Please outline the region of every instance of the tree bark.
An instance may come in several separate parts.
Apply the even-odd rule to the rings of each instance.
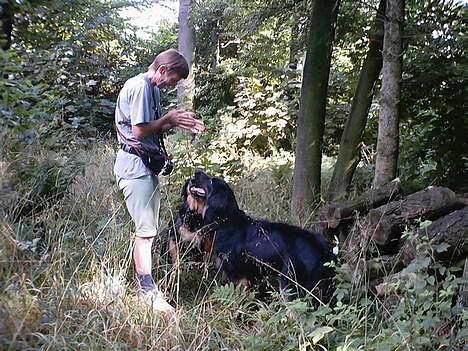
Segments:
[[[299,118],[298,122],[292,202],[292,212],[302,216],[312,209],[313,204],[320,199],[321,177],[321,160],[322,142],[326,109],[326,102],[332,47],[339,4],[339,0],[316,0],[312,9],[306,56],[304,67],[301,91]]]
[[[461,258],[465,257],[468,253],[468,206],[439,218],[433,222],[425,229],[419,229],[416,233],[418,237],[425,236],[429,239],[434,258],[438,260],[450,262],[456,262]],[[416,258],[418,249],[417,242],[417,238],[406,240],[400,251],[401,260],[406,267],[410,262]],[[438,250],[436,246],[444,242],[449,246],[444,250]]]
[[[360,160],[360,146],[363,132],[365,128],[368,114],[373,98],[375,86],[382,68],[382,55],[384,23],[386,0],[380,0],[379,8],[370,34],[368,51],[362,67],[353,100],[350,114],[346,122],[343,133],[341,138],[339,151],[332,178],[328,188],[328,199],[333,200],[344,197],[351,183],[356,168]]]
[[[416,232],[416,236],[406,241],[397,255],[383,256],[371,259],[366,261],[367,274],[371,280],[387,276],[378,289],[385,291],[389,288],[388,282],[393,280],[402,281],[402,275],[408,276],[408,273],[399,272],[409,265],[417,256],[419,251],[423,254],[429,253],[434,260],[450,265],[456,264],[459,260],[465,258],[468,253],[468,206],[453,212],[437,219],[425,229],[420,229]],[[426,236],[428,240],[422,245],[418,237]],[[439,245],[444,243],[448,244],[446,248]],[[389,273],[395,273],[389,277]],[[463,295],[464,301],[467,295]]]
[[[380,101],[380,109],[376,160],[374,180],[374,186],[377,187],[389,182],[397,176],[397,167],[399,139],[399,113],[400,91],[402,68],[402,35],[404,19],[404,0],[387,0],[384,27],[383,60],[383,74]]]
[[[340,242],[343,242],[349,229],[353,222],[353,216],[358,213],[361,215],[365,215],[369,210],[395,199],[401,192],[401,182],[398,178],[381,187],[365,193],[355,199],[339,203],[332,204],[322,207],[319,212],[319,217],[321,226],[320,231],[324,233],[327,237],[332,238],[336,236],[340,238]]]
[[[0,2],[1,19],[2,27],[2,32],[0,38],[1,47],[3,50],[7,50],[10,48],[12,40],[12,33],[13,27],[14,13],[12,1],[8,0],[4,2]]]
[[[368,216],[368,231],[372,234],[368,237],[372,237],[377,244],[382,246],[387,244],[393,238],[401,235],[404,225],[416,219],[430,220],[446,214],[464,205],[454,192],[447,188],[441,187],[429,187],[421,191],[410,195],[403,200],[399,201],[391,202],[378,208],[370,210]]]
[[[190,71],[193,63],[194,47],[194,27],[190,20],[189,12],[190,10],[191,0],[179,0],[179,15],[178,19],[179,23],[179,28],[178,47],[179,51],[186,59],[189,65]],[[191,101],[193,86],[193,74],[191,72],[186,80],[181,84],[179,84],[177,91],[177,103],[179,108],[190,107],[185,105],[184,101],[187,96]]]

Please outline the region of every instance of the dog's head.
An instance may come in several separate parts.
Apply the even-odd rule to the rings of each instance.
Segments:
[[[188,180],[185,185],[183,191],[183,195],[185,206],[189,211],[194,211],[202,215],[204,224],[209,224],[221,220],[226,219],[239,212],[239,208],[233,192],[229,186],[222,178],[212,177],[201,171],[196,171],[193,177]]]

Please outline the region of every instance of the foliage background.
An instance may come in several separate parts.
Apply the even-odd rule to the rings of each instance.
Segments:
[[[168,266],[163,257],[156,263],[160,284],[178,307],[178,326],[146,313],[132,294],[133,272],[129,234],[132,228],[111,172],[117,145],[114,140],[113,114],[116,95],[126,79],[146,69],[155,53],[177,45],[177,25],[166,24],[146,40],[136,37],[133,28],[119,16],[119,9],[129,1],[29,1],[15,2],[15,21],[12,49],[0,52],[0,199],[0,256],[0,346],[7,349],[28,349],[293,350],[327,349],[332,350],[461,349],[467,337],[466,313],[453,306],[461,283],[459,267],[447,268],[432,260],[430,245],[407,270],[416,278],[410,282],[396,282],[384,299],[367,292],[368,278],[339,263],[335,306],[312,307],[308,299],[285,303],[275,292],[267,302],[258,301],[253,294],[222,283],[213,267],[201,267],[187,258],[177,267]],[[233,185],[242,208],[253,215],[312,227],[316,213],[302,223],[289,210],[301,70],[310,2],[266,0],[207,0],[193,3],[192,16],[196,31],[196,76],[195,109],[210,131],[196,138],[180,132],[169,135],[168,145],[178,164],[176,175],[164,181],[163,223],[168,221],[177,205],[180,186],[196,167],[223,176]],[[400,170],[407,192],[433,184],[445,185],[463,193],[467,188],[466,61],[466,39],[462,6],[453,1],[407,1],[401,136]],[[322,174],[326,188],[366,47],[366,31],[378,2],[343,1],[338,22],[330,81]],[[354,178],[350,196],[370,188],[378,115],[378,95],[372,106],[363,140],[362,161]],[[173,92],[163,96],[167,108],[175,102]],[[291,48],[296,52],[297,68],[291,65]],[[146,2],[132,2],[143,7]]]

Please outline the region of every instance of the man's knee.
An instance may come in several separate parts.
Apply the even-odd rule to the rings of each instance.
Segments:
[[[136,223],[135,221],[135,237],[141,238],[144,239],[152,239],[157,235],[158,231],[158,226],[156,222],[155,222],[151,219],[140,218]]]
[[[152,244],[152,243],[154,240],[155,236],[145,236],[143,237],[139,236],[135,236],[135,243],[138,244],[144,244],[142,245]]]

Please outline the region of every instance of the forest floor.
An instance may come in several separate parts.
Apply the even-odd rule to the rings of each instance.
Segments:
[[[451,350],[462,349],[467,337],[467,311],[455,311],[453,303],[460,283],[456,270],[443,270],[426,256],[426,263],[412,266],[425,284],[418,286],[400,286],[397,292],[386,298],[379,298],[366,289],[366,279],[356,274],[344,264],[338,264],[337,287],[335,305],[315,308],[308,299],[285,302],[273,287],[268,301],[258,301],[253,291],[245,291],[223,282],[214,264],[205,265],[183,257],[178,266],[171,265],[160,255],[161,240],[155,243],[155,275],[160,285],[177,310],[174,318],[163,318],[138,301],[135,292],[134,271],[131,263],[132,243],[132,225],[112,173],[115,151],[113,145],[96,146],[76,154],[76,162],[85,165],[83,170],[59,196],[48,199],[29,197],[34,206],[28,206],[24,199],[27,193],[13,190],[9,185],[14,179],[9,161],[1,162],[2,207],[5,215],[0,221],[0,349],[11,350],[299,350]],[[234,188],[241,207],[254,216],[298,223],[288,215],[290,183],[273,172],[261,172],[237,180]],[[161,219],[162,226],[168,222],[176,208],[183,178],[164,179]],[[36,152],[34,158],[53,159],[53,155]],[[433,267],[440,269],[436,275]]]

